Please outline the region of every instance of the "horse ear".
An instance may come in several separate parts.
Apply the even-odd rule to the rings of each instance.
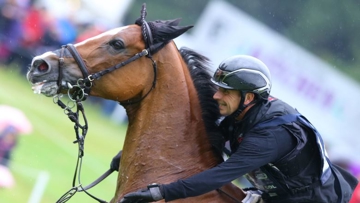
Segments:
[[[181,19],[182,18],[176,18],[178,19],[168,20],[157,20],[153,22],[156,23],[160,23],[169,25],[174,26],[176,26],[180,23]]]
[[[181,19],[180,18],[176,18],[178,19],[168,20],[168,24],[174,26],[176,26],[180,23]]]
[[[179,36],[194,26],[178,26],[179,23],[181,19],[173,19],[175,20],[159,21],[148,22],[151,29],[154,42],[155,43],[166,42],[175,38]]]

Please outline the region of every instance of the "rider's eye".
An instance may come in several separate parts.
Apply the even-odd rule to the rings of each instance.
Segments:
[[[109,45],[115,49],[116,50],[120,50],[124,48],[124,44],[123,41],[116,39],[115,40],[111,40],[109,43]]]
[[[220,86],[219,91],[222,92],[224,94],[228,94],[229,92],[229,90],[224,88],[221,88]]]

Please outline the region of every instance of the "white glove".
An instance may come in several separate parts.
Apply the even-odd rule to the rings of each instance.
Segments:
[[[246,194],[245,198],[242,201],[242,203],[266,203],[262,200],[261,196],[261,192],[256,190],[250,190],[245,192]]]

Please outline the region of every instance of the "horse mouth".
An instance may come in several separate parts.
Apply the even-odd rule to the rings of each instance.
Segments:
[[[37,82],[32,85],[32,89],[35,94],[42,94],[49,97],[56,95],[58,90],[58,86],[56,81],[47,81],[45,80],[41,82]]]

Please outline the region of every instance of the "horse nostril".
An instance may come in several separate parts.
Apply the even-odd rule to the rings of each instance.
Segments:
[[[41,60],[38,60],[34,61],[33,66],[34,67],[40,72],[45,72],[49,70],[49,66],[48,65],[45,61],[40,59]]]
[[[43,63],[38,66],[38,70],[41,72],[46,72],[48,69],[49,68],[47,64],[45,63]]]

